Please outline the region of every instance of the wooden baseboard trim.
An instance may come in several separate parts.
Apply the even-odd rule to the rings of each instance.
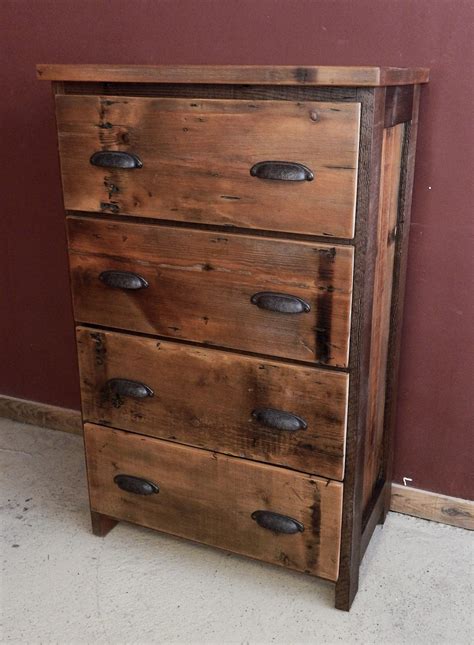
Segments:
[[[46,404],[39,402],[31,401],[3,395],[0,395],[0,417],[4,417],[19,422],[75,434],[82,434],[82,425],[81,414],[79,411]]]
[[[474,530],[474,502],[396,484],[392,484],[392,489],[390,510],[396,512],[471,530]],[[0,395],[0,416],[19,422],[80,435],[82,431],[81,413],[75,410],[17,398],[4,395]]]
[[[474,501],[451,497],[440,494],[396,484],[392,484],[390,511],[409,515],[466,529],[474,530]]]

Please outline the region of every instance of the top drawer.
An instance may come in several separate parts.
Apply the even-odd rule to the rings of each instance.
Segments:
[[[155,218],[347,238],[353,238],[359,137],[360,103],[346,103],[188,99],[57,95],[56,100],[65,209],[142,216]],[[129,155],[98,155],[91,164],[92,154],[105,151],[124,153]],[[268,161],[291,162],[291,167],[272,164],[256,165]],[[136,163],[138,167],[120,167]]]

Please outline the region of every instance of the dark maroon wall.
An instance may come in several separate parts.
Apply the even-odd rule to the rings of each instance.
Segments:
[[[427,66],[432,69],[432,84],[423,90],[413,210],[396,453],[396,481],[409,476],[414,486],[465,498],[474,497],[470,468],[472,446],[472,370],[468,353],[473,344],[468,285],[474,271],[469,233],[472,229],[472,139],[469,122],[473,85],[469,27],[473,18],[470,0],[109,0],[2,0],[0,21],[5,33],[1,36],[3,81],[1,101],[3,132],[1,140],[2,178],[7,184],[2,192],[2,234],[1,267],[4,337],[0,367],[0,393],[77,408],[79,399],[68,284],[54,118],[49,84],[35,80],[35,63],[132,63],[286,64]]]

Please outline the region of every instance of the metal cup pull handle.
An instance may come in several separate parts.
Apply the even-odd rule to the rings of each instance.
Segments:
[[[126,169],[137,169],[142,168],[143,164],[141,160],[136,154],[120,151],[115,151],[105,150],[95,152],[90,158],[90,163],[95,166],[107,168]]]
[[[262,309],[280,313],[293,314],[306,313],[311,310],[310,304],[298,297],[293,295],[273,292],[261,292],[254,294],[251,298],[251,303]]]
[[[306,166],[300,163],[284,161],[262,161],[255,164],[250,170],[251,176],[263,179],[285,181],[312,181],[314,178],[314,173]]]
[[[289,534],[293,534],[304,531],[304,525],[294,518],[269,511],[261,510],[257,510],[252,513],[251,518],[256,521],[259,526],[275,533]]]
[[[127,492],[139,495],[148,495],[157,494],[159,491],[159,486],[151,481],[131,475],[123,474],[119,474],[114,477],[114,483],[121,489]]]
[[[105,388],[116,396],[124,396],[139,399],[155,396],[153,390],[148,386],[140,382],[121,378],[115,378],[107,381]]]
[[[252,411],[252,417],[258,422],[267,427],[282,431],[295,432],[307,429],[307,422],[302,418],[292,413],[272,408],[257,408]]]
[[[99,275],[99,279],[106,285],[109,287],[114,288],[130,290],[137,290],[149,287],[148,286],[148,282],[141,276],[135,273],[122,271],[109,270],[103,272]]]

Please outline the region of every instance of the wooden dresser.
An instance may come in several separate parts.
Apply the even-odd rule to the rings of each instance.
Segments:
[[[259,67],[38,65],[38,78],[53,81],[81,383],[85,443],[93,532],[103,536],[121,519],[335,581],[337,607],[348,610],[357,591],[359,564],[376,525],[384,522],[390,498],[392,432],[420,86],[428,80],[428,70],[369,67]]]

